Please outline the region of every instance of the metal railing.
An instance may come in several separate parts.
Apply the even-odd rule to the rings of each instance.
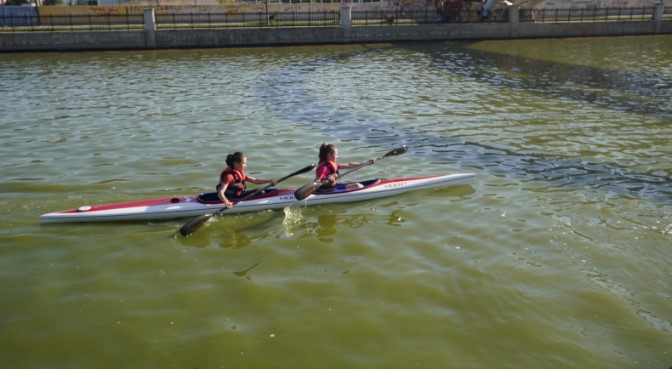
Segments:
[[[599,8],[591,9],[587,8],[577,9],[543,9],[527,10],[528,17],[524,16],[524,10],[521,10],[521,21],[557,23],[568,22],[599,22],[622,21],[635,21],[652,20],[654,13],[654,7],[639,7],[627,8],[620,7],[616,8]]]
[[[268,2],[273,3],[298,4],[299,3],[318,3],[322,4],[339,3],[361,3],[380,2],[384,2],[388,0],[271,0]],[[263,0],[244,0],[242,1],[236,1],[236,3],[240,3],[263,4],[267,1]]]
[[[447,23],[508,22],[508,10],[504,9],[496,9],[486,18],[481,18],[479,13],[473,9],[466,9],[456,12],[445,12],[427,8],[426,10],[410,11],[399,10],[395,11],[374,11],[368,10],[360,11],[352,10],[352,22],[353,26],[364,25],[364,26],[383,25],[405,25],[424,24]]]
[[[80,31],[85,30],[89,31],[106,30],[140,30],[144,29],[144,16],[141,14],[126,14],[124,15],[52,15],[48,16],[30,15],[20,15],[16,16],[0,15],[0,32],[5,31],[15,32],[36,31]]]
[[[300,12],[275,12],[267,13],[263,12],[253,13],[182,13],[160,14],[155,15],[157,29],[205,29],[228,28],[273,27],[281,28],[292,27],[332,27],[340,25],[340,13],[335,11],[323,12]]]
[[[340,11],[303,12],[261,12],[251,13],[211,13],[160,13],[155,16],[157,29],[204,29],[258,27],[340,27]],[[143,30],[145,26],[143,14],[112,15],[108,14],[94,15],[9,15],[0,13],[0,32],[53,31]],[[405,10],[401,9],[393,11],[352,10],[352,26],[392,25],[396,26],[441,23],[472,23],[481,22],[494,23],[509,22],[509,9],[505,8],[492,10],[487,19],[481,19],[475,9],[464,9],[458,12],[442,12],[429,7],[424,10]],[[633,8],[568,9],[520,9],[519,22],[557,23],[578,22],[646,21],[653,20],[654,7],[637,7]],[[665,9],[664,19],[670,19],[669,9]]]

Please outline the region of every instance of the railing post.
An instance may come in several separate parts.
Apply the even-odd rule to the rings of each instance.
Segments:
[[[156,29],[155,12],[153,8],[144,9],[145,36],[146,44],[146,48],[156,48],[156,35],[155,33]]]
[[[342,42],[346,44],[351,43],[351,37],[350,35],[352,23],[352,7],[350,3],[343,3],[340,10],[340,26],[343,30],[343,37]]]
[[[518,30],[520,11],[520,7],[517,5],[513,5],[508,7],[508,13],[510,32],[510,38],[517,38],[518,34]]]
[[[348,4],[343,4],[343,5],[340,10],[341,19],[340,20],[340,26],[345,29],[349,29],[352,25],[352,7]]]
[[[656,5],[655,3],[653,18],[655,26],[654,27],[654,31],[656,34],[660,33],[662,24],[662,20],[664,12],[664,4],[662,3],[657,3]]]

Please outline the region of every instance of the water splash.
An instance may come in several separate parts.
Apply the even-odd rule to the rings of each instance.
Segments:
[[[297,225],[300,225],[303,219],[303,213],[304,205],[300,203],[298,204],[292,205],[284,208],[283,210],[285,215],[282,222],[284,229],[286,237],[291,237],[294,235],[293,230]]]

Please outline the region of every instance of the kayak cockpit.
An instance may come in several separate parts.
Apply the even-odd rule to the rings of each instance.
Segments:
[[[204,204],[220,204],[224,203],[219,199],[217,192],[205,192],[207,193],[202,193],[197,196],[197,202]],[[246,201],[264,198],[275,195],[279,191],[275,188],[269,188],[256,195],[246,199]],[[240,200],[240,197],[227,197],[230,201],[235,202]]]
[[[378,183],[382,180],[378,179],[373,179],[369,180],[356,182],[348,182],[338,183],[334,189],[320,190],[316,191],[315,194],[336,194],[357,191],[379,184]],[[364,187],[357,189],[347,189],[347,186],[354,183],[359,183]]]

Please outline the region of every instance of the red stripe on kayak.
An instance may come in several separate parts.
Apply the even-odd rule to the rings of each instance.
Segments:
[[[77,209],[72,209],[64,211],[58,212],[63,214],[72,213],[83,213],[97,211],[116,209],[132,207],[136,207],[160,205],[183,203],[190,198],[195,202],[195,196],[182,196],[178,197],[174,197],[157,199],[144,200],[129,202],[118,203],[110,204],[96,205],[90,206],[90,208],[86,210],[81,211]]]

